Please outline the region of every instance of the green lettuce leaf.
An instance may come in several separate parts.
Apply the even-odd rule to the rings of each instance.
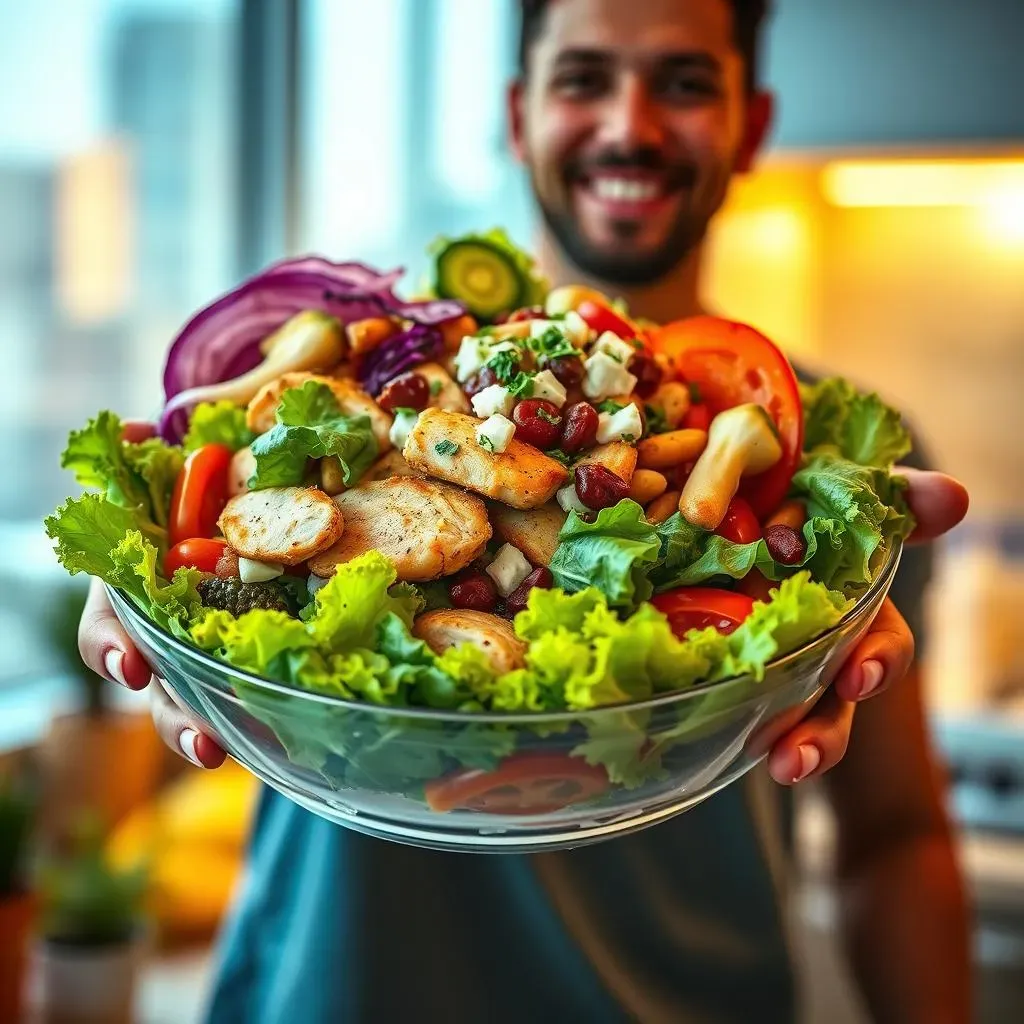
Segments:
[[[44,521],[47,535],[56,542],[55,550],[58,560],[72,576],[82,571],[112,584],[115,567],[111,553],[129,533],[140,528],[138,518],[134,511],[112,502],[97,494],[87,493],[78,498],[69,499]]]
[[[804,450],[811,452],[822,447],[832,448],[842,457],[860,465],[889,469],[911,451],[911,439],[899,413],[885,404],[876,393],[861,393],[843,378],[829,378],[812,385],[801,385],[801,395],[804,408],[805,424]]]
[[[316,381],[308,381],[300,387],[289,389],[282,394],[277,413],[277,423],[267,432],[259,436],[251,445],[256,467],[248,485],[253,489],[300,485],[305,477],[307,460],[334,457],[339,460],[345,484],[353,485],[371,465],[379,452],[368,416],[349,417],[342,413],[336,397],[329,387]]]
[[[223,445],[235,452],[251,444],[255,436],[246,424],[246,410],[230,401],[224,400],[212,403],[200,403],[193,410],[190,417],[188,430],[183,441],[183,448],[186,455],[207,444],[215,443]]]
[[[653,591],[647,575],[659,558],[661,542],[655,528],[648,523],[640,505],[629,499],[624,499],[614,506],[600,511],[592,523],[585,522],[576,512],[570,513],[559,535],[559,543],[550,565],[556,586],[570,593],[595,585],[613,606],[629,609],[648,599]]]

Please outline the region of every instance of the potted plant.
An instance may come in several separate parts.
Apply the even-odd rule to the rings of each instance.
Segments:
[[[106,853],[103,834],[93,819],[79,823],[68,850],[41,863],[38,876],[41,924],[38,951],[41,1004],[46,1021],[130,1024],[138,974],[146,942],[145,905],[148,872],[145,864],[124,871],[114,867]]]
[[[34,917],[34,899],[26,883],[26,865],[34,818],[35,795],[32,789],[24,780],[0,776],[0,940],[0,1021],[20,1021],[26,969],[28,940]]]
[[[162,748],[147,711],[126,711],[117,707],[118,688],[86,668],[79,655],[77,638],[78,626],[87,592],[75,579],[56,589],[51,600],[50,635],[61,670],[79,685],[80,699],[78,709],[54,717],[37,753],[46,794],[41,816],[41,831],[46,838],[59,841],[67,835],[76,814],[84,807],[93,811],[112,826],[153,795],[159,782],[163,761]]]

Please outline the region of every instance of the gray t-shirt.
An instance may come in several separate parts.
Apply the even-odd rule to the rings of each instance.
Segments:
[[[518,1024],[548,1022],[682,1024],[791,1024],[798,1014],[785,924],[792,792],[771,782],[761,767],[681,816],[635,834],[581,849],[530,855],[471,855],[428,851],[373,839],[324,821],[271,790],[264,790],[256,818],[246,876],[221,939],[218,969],[208,1015],[211,1024],[381,1024],[410,1021],[452,1024]],[[907,549],[891,596],[922,640],[922,597],[931,572],[928,548]],[[909,463],[922,465],[920,450]]]

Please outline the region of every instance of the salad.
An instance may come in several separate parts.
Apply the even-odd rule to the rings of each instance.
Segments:
[[[238,669],[294,688],[368,705],[461,712],[416,759],[390,757],[402,719],[346,730],[345,707],[312,702],[299,720],[254,684],[233,683],[242,702],[267,725],[293,761],[343,787],[364,784],[371,751],[375,784],[400,792],[436,792],[436,782],[516,758],[519,731],[480,726],[472,759],[464,753],[474,714],[562,712],[581,736],[573,754],[602,783],[635,786],[664,768],[642,739],[618,746],[587,730],[586,713],[733,677],[763,678],[767,664],[835,626],[868,589],[894,544],[914,527],[901,479],[891,471],[911,445],[898,413],[838,377],[804,385],[775,344],[749,326],[707,316],[662,325],[638,321],[615,299],[584,287],[549,287],[529,256],[496,230],[437,242],[431,248],[429,282],[416,302],[395,294],[402,273],[309,257],[278,262],[199,312],[176,337],[167,356],[158,437],[129,444],[117,414],[106,410],[70,436],[61,460],[83,489],[45,521],[63,566],[105,580],[161,630]],[[450,755],[452,730],[460,732],[462,754]],[[559,729],[547,717],[537,736]]]

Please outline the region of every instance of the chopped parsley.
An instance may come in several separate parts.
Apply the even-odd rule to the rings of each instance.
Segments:
[[[515,397],[528,398],[533,396],[534,384],[532,375],[524,372],[519,372],[509,381],[505,385],[511,396]]]
[[[493,440],[487,434],[480,434],[478,437],[478,443],[480,447],[489,452],[494,453],[495,451],[495,446]]]
[[[492,370],[500,383],[506,384],[517,375],[520,363],[520,356],[518,352],[506,349],[495,354],[488,359],[484,365]]]
[[[459,445],[449,439],[445,439],[435,445],[435,451],[438,455],[447,456],[455,454],[459,449]]]
[[[578,350],[557,326],[551,326],[541,336],[526,339],[525,344],[526,348],[537,356],[539,361],[549,361],[568,356],[579,356]]]
[[[621,440],[624,442],[631,443],[635,441],[636,437],[631,433],[625,433],[621,435]]]
[[[690,394],[691,402],[695,404],[700,404],[702,401],[701,391],[699,385],[695,382],[687,382],[687,386]]]
[[[646,404],[644,408],[647,430],[648,434],[658,434],[668,432],[670,428],[667,422],[664,411],[659,407]]]
[[[537,408],[537,417],[546,422],[553,425],[558,425],[561,421],[559,416],[550,414],[544,407]]]
[[[627,406],[610,399],[606,399],[597,405],[598,412],[613,415]]]
[[[443,388],[443,384],[441,380],[435,379],[430,382],[430,395],[433,397],[437,397]]]
[[[418,412],[414,408],[408,407],[397,407],[393,410],[395,417],[418,417]]]
[[[571,468],[575,460],[574,456],[560,449],[552,449],[545,453],[551,458],[560,463],[567,468]]]

